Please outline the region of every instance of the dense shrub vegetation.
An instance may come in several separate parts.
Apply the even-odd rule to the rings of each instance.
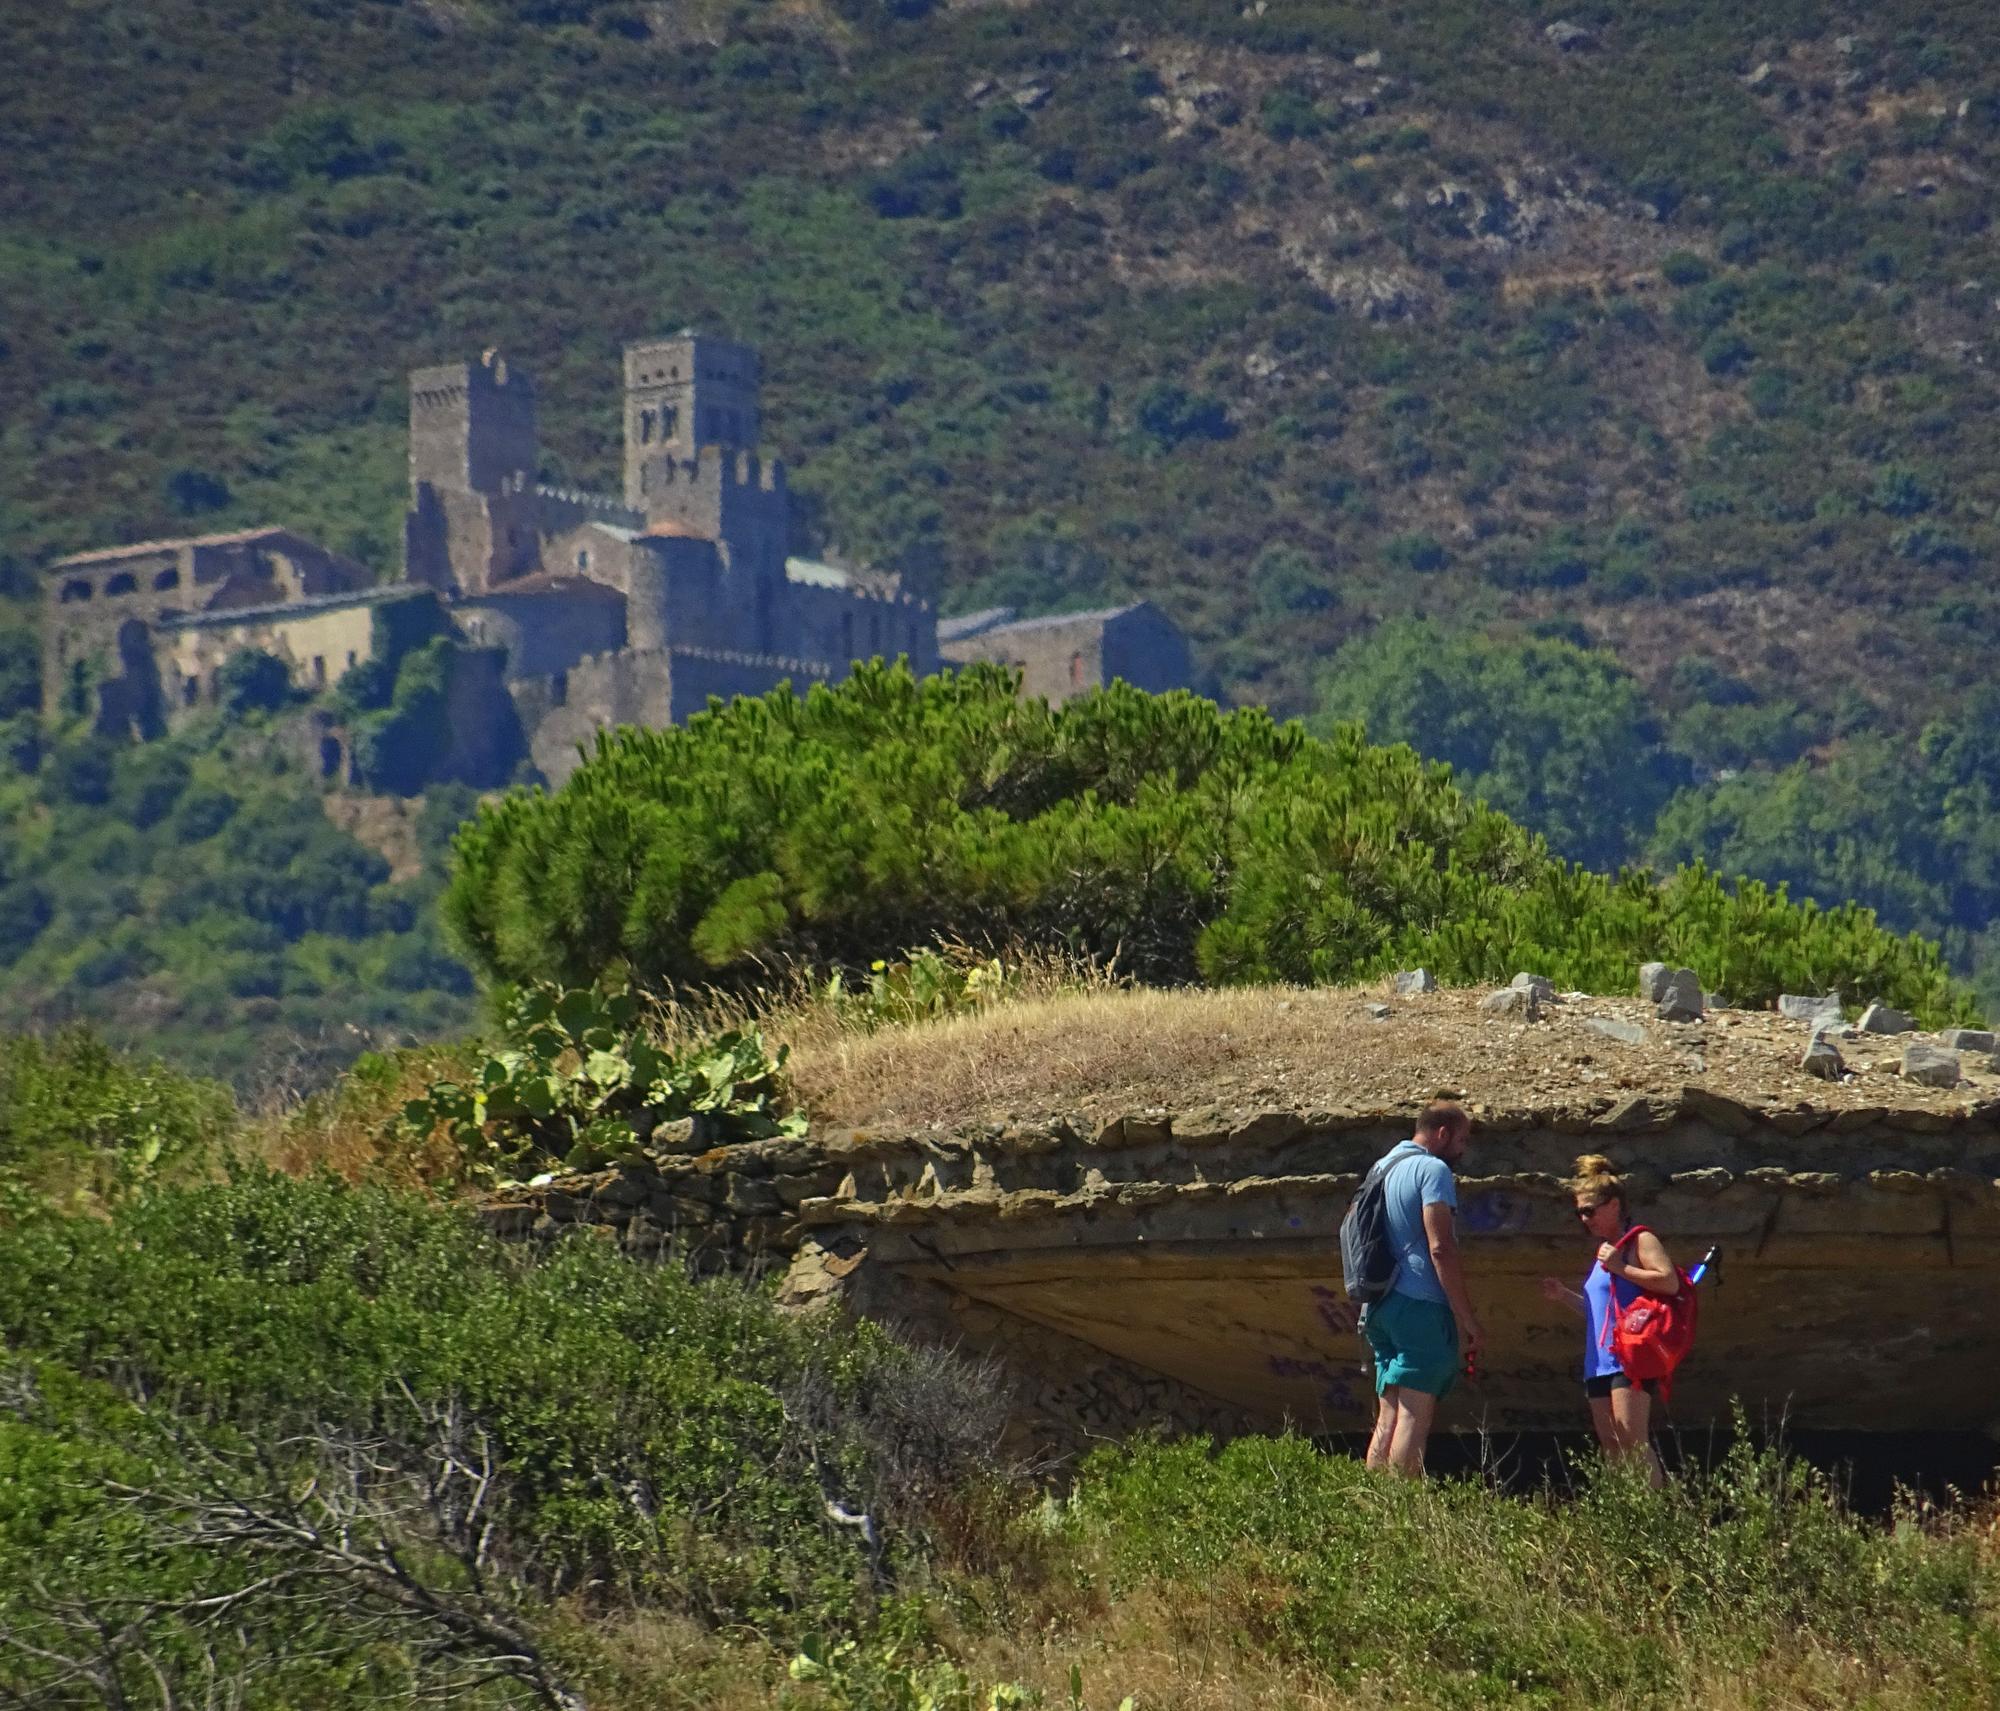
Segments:
[[[473,798],[466,789],[438,789],[415,816],[411,841],[426,863],[420,876],[393,882],[387,859],[338,829],[322,810],[318,788],[291,753],[281,727],[256,719],[203,725],[169,739],[133,746],[66,731],[0,755],[0,1027],[90,1020],[115,1041],[141,1041],[179,1061],[246,1081],[271,1074],[291,1083],[318,1081],[371,1044],[463,1028],[472,1018],[470,975],[443,946],[434,913],[446,841]]]
[[[1820,910],[1752,882],[1732,890],[1697,866],[1658,884],[1641,871],[1613,880],[1555,860],[1540,842],[1404,748],[1371,747],[1349,726],[1320,741],[1257,710],[1227,713],[1192,695],[1149,696],[1120,685],[1053,710],[1015,697],[1011,675],[990,667],[918,681],[903,669],[867,666],[838,688],[738,701],[672,730],[613,734],[557,794],[517,793],[487,806],[460,834],[445,910],[461,946],[493,978],[582,984],[622,976],[657,990],[750,979],[776,960],[867,966],[880,946],[939,939],[1060,945],[1149,980],[1338,982],[1421,962],[1447,981],[1498,979],[1526,966],[1589,990],[1625,991],[1640,960],[1680,959],[1740,1003],[1811,988],[1883,995],[1936,1020],[1970,1010],[1932,945],[1888,934],[1857,906]]]
[[[430,1696],[470,1705],[669,1711],[779,1704],[832,1711],[983,1711],[1060,1704],[1089,1705],[1255,1705],[1364,1697],[1385,1706],[1667,1707],[1712,1703],[1725,1688],[1758,1702],[1975,1708],[2000,1691],[2000,1566],[1989,1527],[1967,1511],[1905,1504],[1892,1526],[1853,1518],[1805,1468],[1740,1442],[1713,1472],[1690,1470],[1663,1493],[1585,1469],[1562,1490],[1509,1496],[1469,1482],[1414,1489],[1293,1438],[1141,1444],[1098,1454],[1059,1501],[1014,1478],[996,1453],[1004,1400],[990,1375],[834,1317],[786,1318],[757,1289],[627,1260],[610,1243],[574,1238],[539,1256],[493,1243],[461,1211],[412,1194],[250,1173],[135,1194],[96,1218],[0,1203],[0,1681],[25,1704],[158,1711],[204,1697],[258,1711],[308,1704],[341,1711]]]
[[[255,1175],[130,1202],[108,1222],[30,1215],[0,1233],[0,1262],[10,1279],[0,1323],[0,1676],[37,1704],[159,1703],[148,1660],[184,1688],[211,1667],[253,1706],[370,1702],[492,1676],[545,1691],[563,1666],[529,1636],[529,1607],[571,1594],[592,1605],[680,1610],[717,1626],[752,1625],[773,1640],[862,1624],[875,1593],[923,1549],[925,1500],[987,1468],[999,1422],[997,1395],[978,1376],[906,1353],[869,1327],[789,1322],[741,1284],[696,1285],[676,1267],[636,1266],[604,1243],[575,1243],[536,1263],[479,1236],[468,1217],[409,1195]]]
[[[87,1029],[74,1028],[50,1038],[16,1037],[0,1039],[0,1177],[11,1176],[60,1201],[79,1196],[110,1199],[172,1175],[176,1167],[209,1159],[234,1125],[235,1103],[227,1087],[189,1075],[158,1060],[128,1058],[115,1053]]]

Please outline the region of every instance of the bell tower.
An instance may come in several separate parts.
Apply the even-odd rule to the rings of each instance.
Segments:
[[[634,510],[648,510],[648,497],[664,484],[654,470],[663,461],[689,462],[702,447],[717,446],[733,451],[754,452],[760,437],[760,367],[754,347],[684,329],[679,335],[630,344],[625,350],[625,500]]]

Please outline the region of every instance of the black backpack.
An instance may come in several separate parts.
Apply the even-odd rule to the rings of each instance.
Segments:
[[[1344,1291],[1349,1299],[1367,1305],[1378,1301],[1391,1292],[1399,1261],[1387,1227],[1385,1182],[1392,1168],[1412,1155],[1392,1155],[1377,1162],[1363,1180],[1339,1227]]]

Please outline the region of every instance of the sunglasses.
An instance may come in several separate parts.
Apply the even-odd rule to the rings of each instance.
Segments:
[[[1598,1210],[1610,1202],[1602,1202],[1589,1207],[1577,1207],[1575,1211],[1579,1220],[1587,1222],[1594,1214]]]

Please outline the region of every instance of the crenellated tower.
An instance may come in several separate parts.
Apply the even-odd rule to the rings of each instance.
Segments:
[[[760,429],[760,366],[755,349],[733,341],[686,332],[676,336],[633,343],[625,351],[626,502],[654,529],[689,534],[715,543],[724,572],[719,595],[733,614],[746,648],[766,651],[775,645],[787,592],[784,578],[790,505],[782,463],[756,452]]]
[[[410,373],[410,502],[405,529],[408,577],[449,593],[475,594],[535,569],[539,561],[539,509],[534,477],[539,457],[534,386],[530,376],[490,349],[478,361],[419,369]]]

